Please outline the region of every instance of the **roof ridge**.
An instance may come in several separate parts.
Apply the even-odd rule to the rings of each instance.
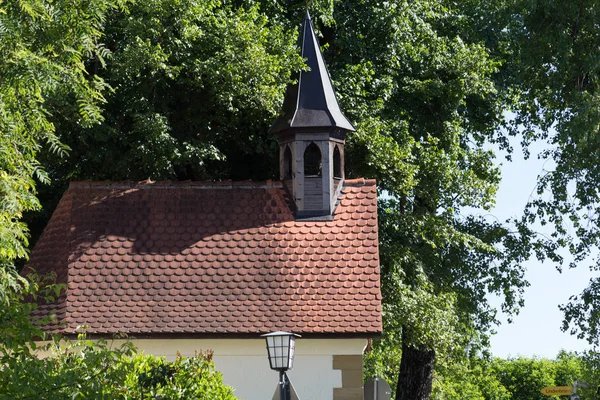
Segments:
[[[344,182],[344,186],[354,186],[352,187],[361,186],[376,186],[376,180],[374,179],[367,179],[360,177],[362,178],[349,179],[345,179]]]
[[[264,181],[254,181],[250,180],[242,181],[234,181],[230,180],[222,181],[153,181],[149,179],[141,181],[133,181],[129,180],[121,181],[95,181],[87,180],[70,182],[69,188],[92,188],[115,189],[160,189],[179,188],[202,189],[260,189],[283,188],[283,183],[279,181],[268,180]]]

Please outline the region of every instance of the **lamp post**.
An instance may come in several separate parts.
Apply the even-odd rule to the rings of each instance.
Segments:
[[[266,338],[266,345],[270,364],[270,368],[279,372],[280,400],[290,400],[290,391],[289,380],[285,372],[292,369],[293,365],[295,345],[295,338],[301,336],[293,333],[279,331],[262,335],[260,336]]]

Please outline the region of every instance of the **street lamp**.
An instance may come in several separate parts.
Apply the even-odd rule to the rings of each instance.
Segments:
[[[295,345],[295,338],[301,336],[293,333],[279,331],[262,335],[266,340],[267,351],[271,369],[275,370],[279,372],[280,400],[290,400],[290,393],[289,380],[285,372],[292,369],[293,365]]]

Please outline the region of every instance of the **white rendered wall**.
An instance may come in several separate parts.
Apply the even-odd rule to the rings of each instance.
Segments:
[[[185,339],[187,340],[133,340],[136,347],[144,353],[165,356],[169,359],[174,359],[178,351],[184,356],[192,356],[198,350],[213,350],[215,366],[222,373],[226,384],[233,387],[238,398],[245,400],[271,400],[278,386],[278,372],[270,370],[264,339],[257,339],[235,340],[236,339],[204,340]],[[341,371],[332,369],[333,355],[353,355],[362,354],[367,342],[365,339],[305,339],[299,338],[296,342],[296,355],[293,370],[287,372],[300,400],[333,400],[333,388],[342,387]]]

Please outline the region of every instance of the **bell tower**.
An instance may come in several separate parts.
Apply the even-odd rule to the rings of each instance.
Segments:
[[[269,130],[278,138],[280,149],[280,177],[292,195],[297,209],[296,218],[316,217],[332,215],[344,181],[344,147],[346,133],[356,130],[342,113],[336,98],[332,83],[325,65],[308,10],[300,33],[299,42],[302,56],[310,70],[298,72],[295,83],[287,88],[281,113]]]

